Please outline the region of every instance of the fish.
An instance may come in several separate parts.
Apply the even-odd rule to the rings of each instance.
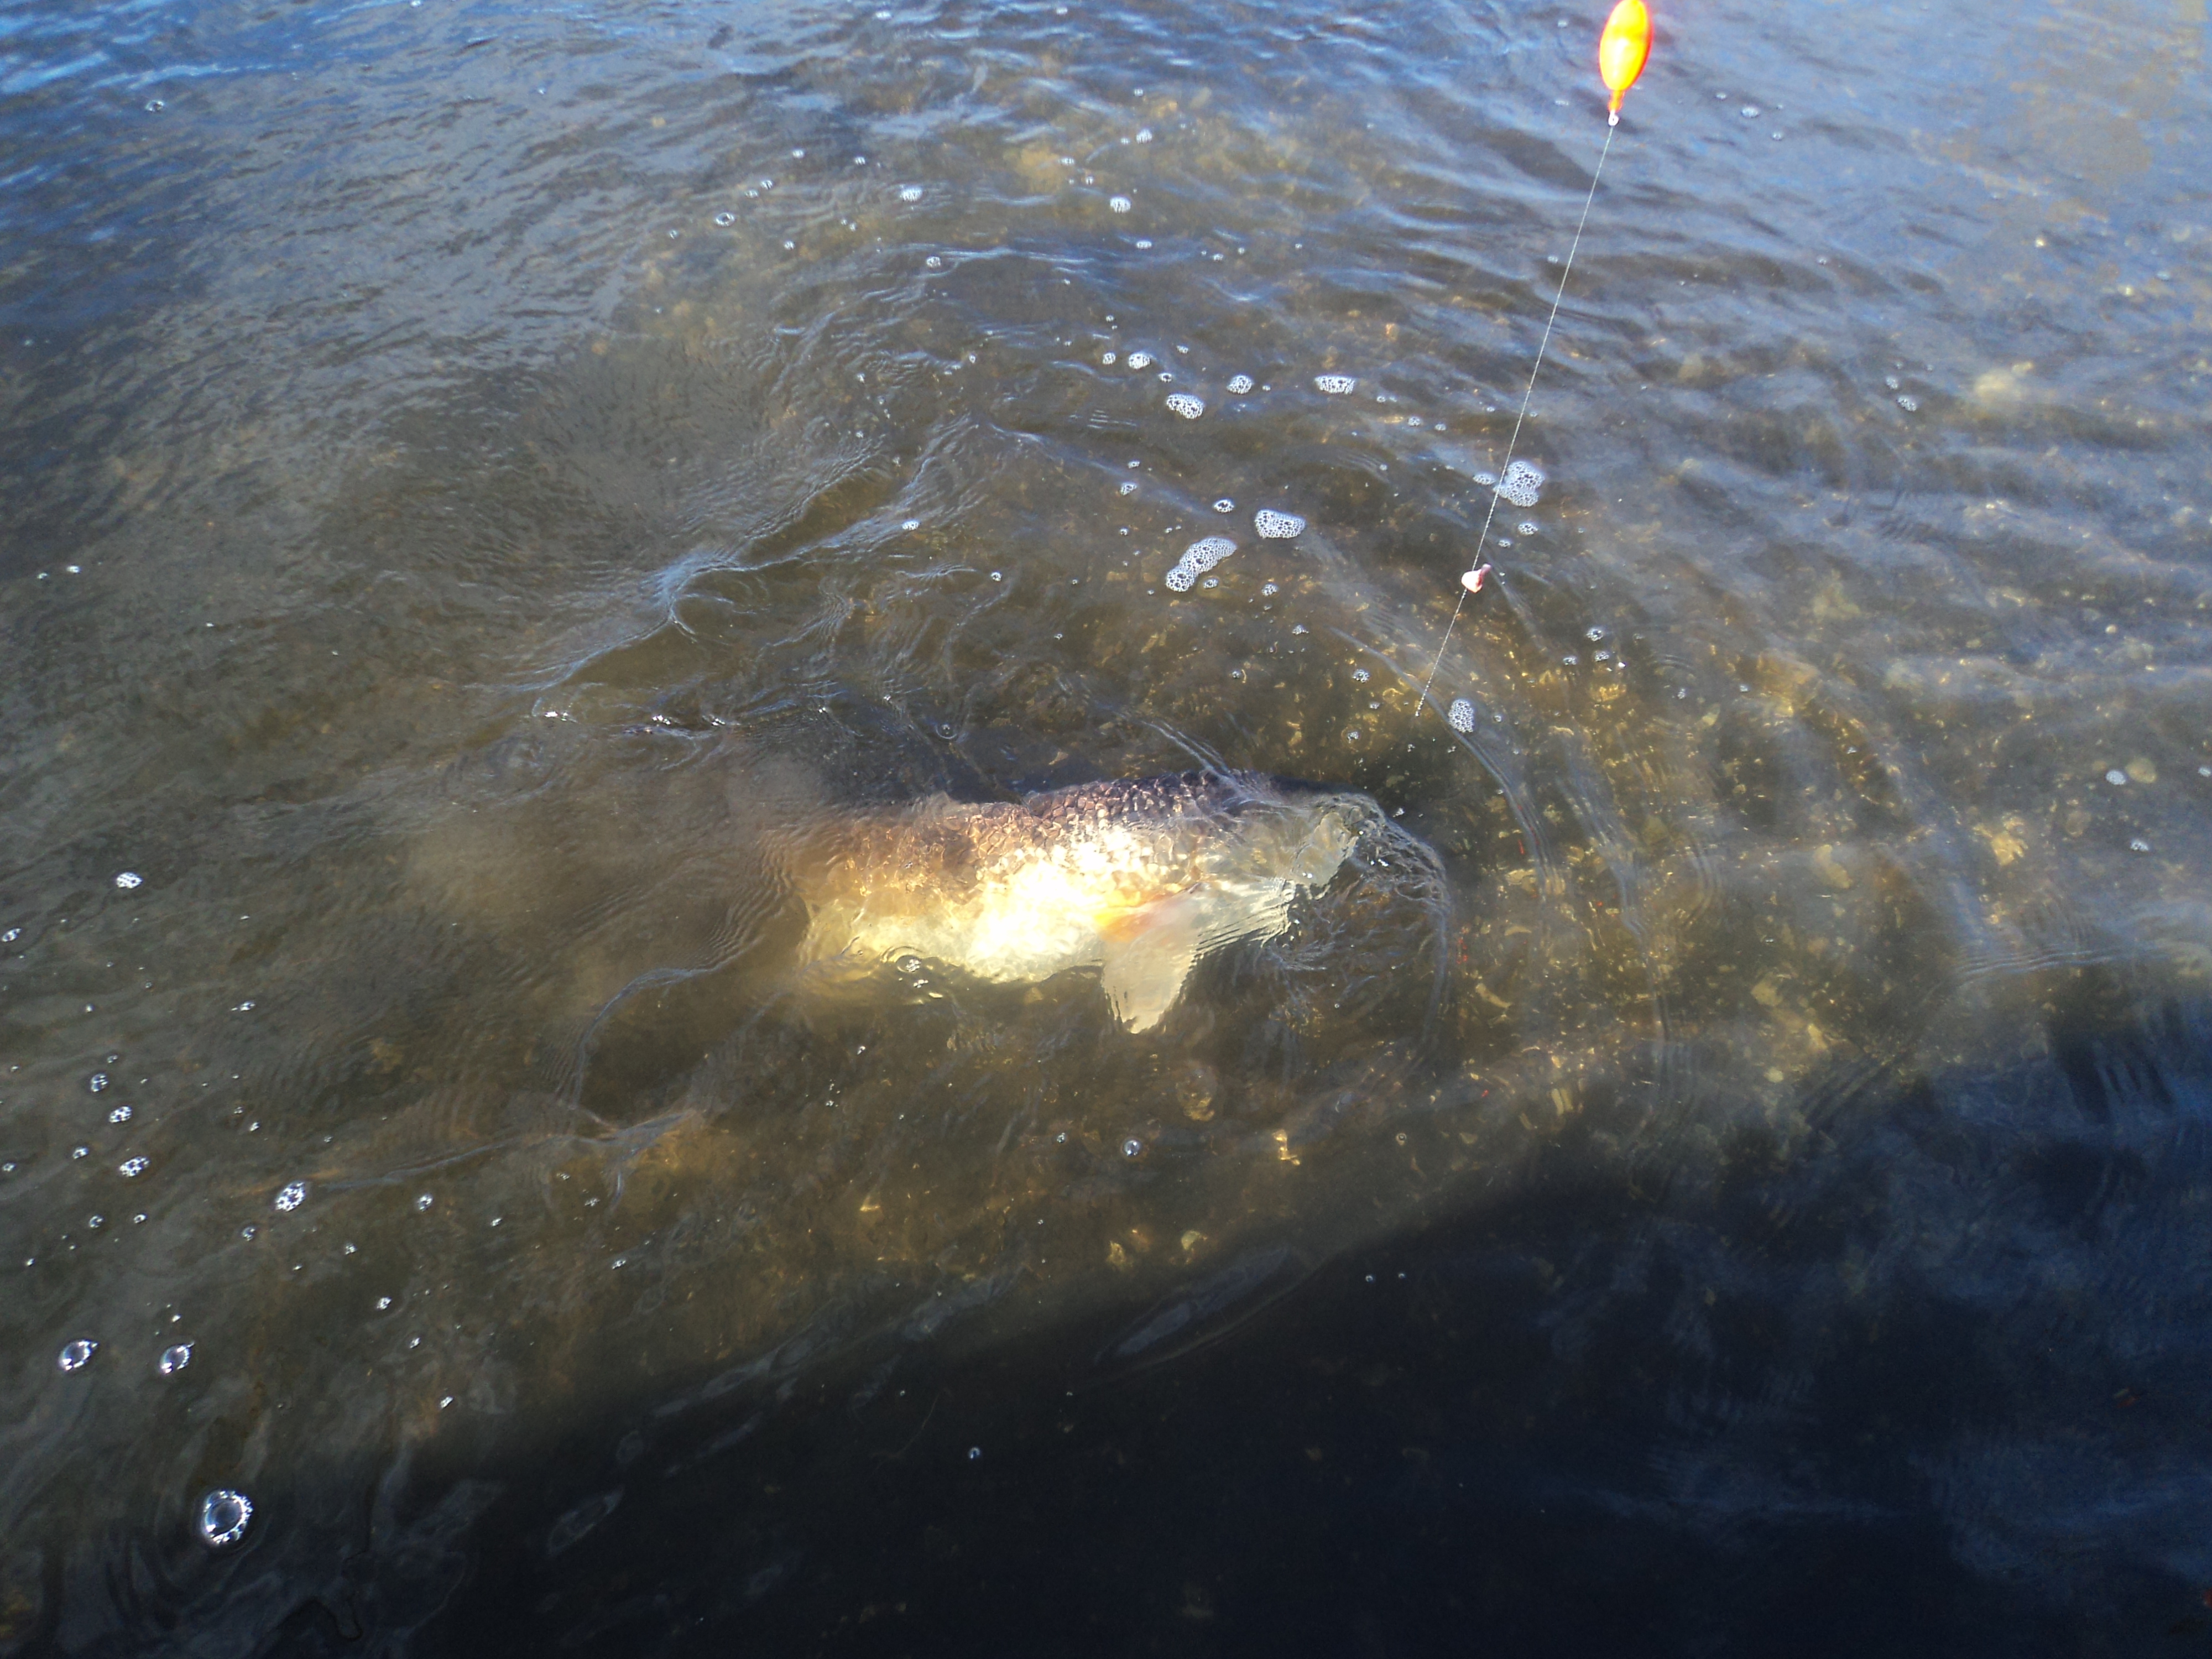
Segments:
[[[1290,931],[1297,899],[1328,887],[1364,835],[1406,837],[1367,796],[1249,773],[1213,770],[1086,784],[999,802],[964,803],[942,795],[842,822],[793,875],[809,915],[799,965],[866,974],[910,957],[1003,986],[1036,982],[1071,970],[1096,970],[1115,1019],[1132,1034],[1156,1029],[1176,1004],[1200,960],[1239,943],[1273,941]]]

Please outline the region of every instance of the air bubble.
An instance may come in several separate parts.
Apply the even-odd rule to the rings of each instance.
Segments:
[[[1208,588],[1217,588],[1219,585],[1219,578],[1209,575],[1203,579],[1202,586]]]
[[[1145,351],[1140,350],[1129,353],[1126,365],[1133,371],[1141,371],[1150,367],[1156,361],[1152,355]]]
[[[232,1489],[218,1489],[207,1493],[201,1503],[197,1526],[203,1542],[211,1548],[225,1548],[237,1544],[245,1534],[253,1513],[254,1504],[244,1493]]]
[[[1370,680],[1370,672],[1363,668],[1357,668],[1352,671],[1352,678],[1355,683],[1364,684]]]
[[[190,1342],[173,1346],[165,1350],[157,1359],[156,1367],[158,1374],[164,1376],[172,1376],[186,1368],[191,1358],[193,1345]]]
[[[118,1125],[129,1121],[133,1115],[133,1108],[127,1103],[119,1105],[111,1110],[107,1121],[112,1124]]]
[[[2108,784],[2117,787],[2124,786],[2129,781],[2125,772],[2120,769],[2116,769],[2106,771],[2106,781]]]
[[[22,930],[19,927],[12,927],[0,933],[0,944],[11,944],[16,942],[21,937]]]
[[[1741,113],[1744,118],[1756,118],[1760,112],[1759,107],[1756,106],[1747,105],[1741,107]]]
[[[1004,579],[1002,571],[994,570],[988,573],[989,580],[994,582],[1001,582]]]
[[[1306,521],[1297,515],[1271,509],[1261,509],[1255,514],[1254,527],[1257,535],[1265,539],[1291,539],[1301,535],[1306,527]]]
[[[1254,383],[1249,376],[1240,374],[1231,378],[1225,389],[1232,395],[1242,396],[1250,393],[1254,388]]]
[[[1139,250],[1151,250],[1154,245],[1152,240],[1148,238],[1141,238],[1135,240],[1134,246]]]
[[[80,1338],[69,1342],[61,1350],[57,1360],[58,1368],[64,1373],[71,1373],[80,1370],[89,1364],[99,1345],[96,1341]]]
[[[134,1156],[118,1165],[118,1172],[126,1179],[134,1179],[143,1174],[149,1166],[149,1160],[143,1156]]]
[[[736,215],[727,210],[714,214],[713,222],[719,228],[731,228],[736,222]]]
[[[1475,710],[1470,700],[1460,697],[1451,703],[1447,713],[1447,720],[1451,728],[1463,734],[1472,733],[1475,724]]]
[[[1126,1156],[1133,1158],[1138,1156],[1143,1148],[1139,1139],[1133,1138],[1125,1141],[1122,1150]]]
[[[1187,420],[1196,420],[1204,414],[1206,406],[1202,399],[1192,394],[1178,392],[1170,394],[1165,400],[1165,406],[1172,412]]]
[[[1130,198],[1124,196],[1117,195],[1111,198],[1109,204],[1112,211],[1118,214],[1126,214],[1132,210],[1133,204]]]
[[[95,1073],[88,1078],[87,1085],[88,1091],[95,1094],[103,1091],[109,1086],[110,1079],[106,1073]]]
[[[1528,507],[1537,504],[1547,477],[1542,470],[1526,461],[1516,460],[1509,465],[1502,480],[1495,486],[1496,493],[1501,497],[1516,506]]]
[[[426,1212],[433,1206],[434,1200],[432,1194],[427,1193],[418,1195],[415,1201],[415,1206],[418,1212]]]
[[[1134,136],[1134,142],[1140,144],[1153,142],[1153,132],[1147,127],[1138,130]]]
[[[1480,486],[1486,488],[1495,486],[1498,481],[1494,473],[1485,471],[1477,472],[1473,475],[1474,482]]]
[[[1580,659],[1577,654],[1570,653],[1562,658],[1563,664],[1569,666],[1578,666]]]
[[[2152,849],[2148,842],[2142,838],[2134,838],[2130,842],[2130,850],[2138,854],[2149,854]]]
[[[1171,384],[1175,378],[1173,373],[1163,370],[1157,377],[1159,381],[1164,384]]]
[[[910,204],[918,202],[921,199],[923,193],[922,188],[918,185],[908,185],[901,187],[898,192],[898,198],[901,202]]]
[[[1134,494],[1139,486],[1133,480],[1128,480],[1118,484],[1118,494],[1124,496]]]
[[[1919,407],[1918,400],[1911,396],[1901,394],[1895,400],[1899,407],[1907,413],[1917,412]]]
[[[1585,638],[1593,643],[1601,641],[1606,637],[1606,630],[1601,626],[1593,626],[1586,631]]]
[[[304,1181],[295,1181],[285,1185],[274,1198],[274,1207],[281,1212],[289,1212],[299,1208],[307,1196],[307,1186]]]
[[[943,261],[940,256],[930,255],[924,259],[925,268],[933,270],[942,269]]]
[[[902,521],[902,530],[909,532],[917,531],[921,527],[920,519],[908,519]]]
[[[1263,584],[1261,592],[1262,597],[1271,597],[1280,591],[1279,585],[1273,581],[1269,581]]]
[[[1112,366],[1117,362],[1117,355],[1115,351],[1109,350],[1102,353],[1101,361],[1104,366]]]
[[[1315,377],[1313,383],[1317,390],[1326,395],[1345,395],[1353,391],[1356,386],[1356,380],[1351,377],[1334,374],[1324,374]]]
[[[1539,533],[1539,526],[1533,521],[1522,521],[1516,527],[1516,533],[1524,538],[1532,537]]]

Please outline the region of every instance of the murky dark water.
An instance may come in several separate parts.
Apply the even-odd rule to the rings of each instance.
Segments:
[[[1604,131],[1590,58],[1601,12],[1520,5],[118,3],[32,3],[0,21],[0,489],[6,735],[0,774],[0,1653],[1468,1651],[2185,1653],[2212,1640],[2212,720],[2203,0],[1671,10],[1607,167],[1519,451],[1549,482],[1492,526],[1498,583],[1468,605],[1418,714]],[[1157,1030],[1120,1030],[1092,974],[1006,986],[926,963],[825,1004],[793,992],[805,916],[779,862],[848,817],[943,792],[971,802],[1207,765],[1363,791],[1443,863],[1449,918],[1350,865],[1276,937],[1214,953]],[[203,1497],[230,1488],[255,1506],[240,1543],[200,1541]],[[1164,578],[1207,534],[1239,549],[1185,592]]]

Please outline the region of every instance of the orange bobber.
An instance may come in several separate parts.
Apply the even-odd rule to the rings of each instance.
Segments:
[[[1652,25],[1644,0],[1619,0],[1609,16],[1601,36],[1598,54],[1601,74],[1610,93],[1609,119],[1616,124],[1624,96],[1639,78],[1650,54]]]

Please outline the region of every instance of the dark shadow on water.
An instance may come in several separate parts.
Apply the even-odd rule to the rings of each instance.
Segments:
[[[1700,1184],[1609,1174],[1568,1133],[1492,1200],[1315,1265],[1285,1245],[1197,1273],[1165,1300],[1097,1310],[1009,1339],[991,1330],[1004,1299],[969,1319],[786,1346],[711,1379],[659,1379],[549,1443],[487,1454],[459,1421],[380,1473],[322,1471],[292,1492],[268,1491],[248,1545],[218,1559],[186,1542],[188,1516],[106,1547],[106,1584],[66,1583],[50,1558],[12,1557],[0,1651],[249,1651],[272,1655],[1148,1653],[2151,1654],[2202,1650],[2204,1588],[2185,1571],[2209,1501],[2188,1478],[2208,1462],[2201,1201],[2212,1173],[2212,1003],[2133,1004],[2117,975],[2058,975],[2043,1006],[2048,1054],[1998,1070],[1838,1074],[1799,1145],[1740,1131]],[[123,1616],[103,1630],[82,1618],[96,1604]]]

